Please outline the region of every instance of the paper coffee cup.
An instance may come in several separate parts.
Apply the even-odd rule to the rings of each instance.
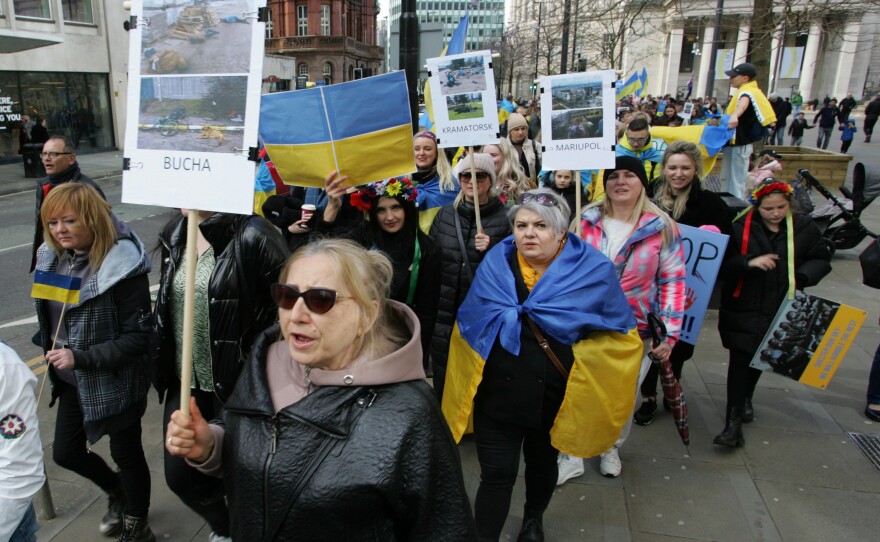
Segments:
[[[302,216],[302,221],[307,222],[311,218],[314,213],[316,209],[315,205],[308,204],[304,204],[301,208]]]

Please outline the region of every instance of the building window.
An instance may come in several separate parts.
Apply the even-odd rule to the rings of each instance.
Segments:
[[[91,0],[62,0],[62,9],[64,21],[90,24],[94,23],[92,12]]]
[[[307,64],[302,62],[299,66],[298,71],[298,75],[308,77],[309,75],[309,69]]]
[[[329,36],[331,31],[330,24],[330,5],[321,5],[321,35]]]
[[[308,10],[306,5],[298,5],[297,8],[297,35],[303,36],[308,35]]]
[[[13,8],[16,15],[22,17],[30,17],[44,19],[51,19],[51,13],[49,0],[13,0]]]
[[[698,40],[698,33],[685,33],[683,37],[680,57],[679,72],[682,73],[692,72],[694,69],[696,55],[695,51],[701,52]]]
[[[267,8],[267,18],[264,38],[269,39],[273,37],[273,26],[274,28],[272,10],[271,8]]]
[[[332,84],[332,65],[329,63],[325,63],[323,67],[323,80],[326,86]]]

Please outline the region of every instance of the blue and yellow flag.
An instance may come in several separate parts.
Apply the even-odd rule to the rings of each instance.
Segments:
[[[439,56],[455,55],[460,54],[465,52],[466,42],[466,38],[469,26],[469,13],[466,13],[461,19],[448,44],[441,52]],[[432,98],[429,81],[425,80],[423,91],[424,100],[429,124],[424,124],[427,130],[434,131],[434,116]]]
[[[625,97],[636,93],[643,87],[638,73],[634,73],[628,80],[617,88],[616,95],[616,99],[619,100]],[[620,84],[619,80],[617,84]]]
[[[40,270],[36,270],[34,276],[34,280],[31,294],[32,298],[56,301],[65,304],[77,304],[79,301],[82,278],[63,275]]]
[[[652,139],[663,139],[667,144],[675,141],[682,140],[696,143],[701,150],[703,158],[703,168],[706,175],[714,166],[717,155],[735,133],[735,129],[727,129],[729,115],[723,115],[719,121],[718,127],[706,124],[673,127],[651,126],[650,131]]]
[[[335,170],[349,177],[350,185],[360,185],[416,171],[412,149],[412,124],[404,71],[399,71],[340,84],[262,96],[259,135],[279,175],[286,184],[324,188],[326,175]]]
[[[648,77],[647,72],[644,66],[641,73],[639,76],[640,83],[640,87],[638,91],[636,91],[636,95],[639,97],[645,96],[649,93],[647,92],[648,86]]]

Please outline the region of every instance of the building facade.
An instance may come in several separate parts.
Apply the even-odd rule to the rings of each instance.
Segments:
[[[266,29],[266,54],[296,56],[296,72],[292,78],[306,76],[308,81],[331,84],[354,80],[357,69],[366,74],[379,72],[383,59],[383,49],[376,45],[376,17],[380,8],[375,0],[268,0],[269,16]]]

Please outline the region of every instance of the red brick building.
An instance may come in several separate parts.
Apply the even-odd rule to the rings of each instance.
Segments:
[[[377,73],[383,58],[383,49],[376,45],[376,19],[379,9],[377,0],[267,0],[270,15],[266,31],[266,53],[295,56],[296,60],[296,74],[283,74],[293,80],[298,76],[307,76],[309,81],[324,81],[327,85],[355,79],[355,69],[360,68]]]

